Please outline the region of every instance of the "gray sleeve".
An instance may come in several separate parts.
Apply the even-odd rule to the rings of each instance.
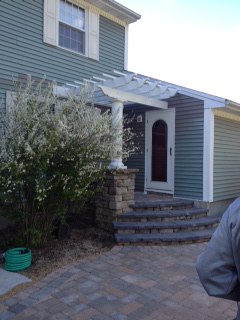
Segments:
[[[240,261],[237,253],[240,242],[240,229],[236,229],[240,227],[240,218],[237,226],[236,224],[234,229],[233,226],[232,217],[235,217],[236,209],[240,209],[240,200],[238,199],[230,206],[224,214],[219,225],[208,244],[205,251],[198,257],[196,267],[201,283],[209,295],[237,301],[240,301],[240,288],[238,278],[238,271],[235,263]],[[235,241],[238,241],[238,246],[235,246]]]
[[[238,284],[240,287],[240,199],[237,199],[233,204],[233,205],[229,219],[229,226],[231,241],[233,260],[234,268],[237,273],[238,277]],[[240,301],[240,299],[237,300]]]

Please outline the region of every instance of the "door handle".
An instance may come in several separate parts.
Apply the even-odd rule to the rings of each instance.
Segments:
[[[170,156],[172,156],[172,148],[170,146]]]

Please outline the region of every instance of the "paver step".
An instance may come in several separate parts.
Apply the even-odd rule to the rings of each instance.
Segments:
[[[131,222],[132,221],[164,221],[179,220],[197,218],[203,217],[207,215],[207,211],[206,209],[198,208],[190,208],[188,209],[175,210],[161,211],[134,211],[119,215],[117,218],[118,221],[126,222],[127,221]]]
[[[190,208],[193,206],[194,202],[190,200],[172,199],[170,200],[151,200],[139,201],[132,205],[129,206],[134,210],[139,210],[143,209],[150,210],[156,209],[161,210],[166,210],[166,209],[170,210],[175,208],[182,209],[186,208]]]
[[[138,233],[145,232],[143,233],[170,232],[179,232],[185,230],[191,231],[210,228],[216,227],[218,225],[220,218],[218,217],[201,217],[203,218],[186,220],[166,221],[161,222],[157,221],[137,222],[114,222],[113,225],[117,233]]]
[[[139,234],[115,234],[115,238],[118,244],[147,244],[151,245],[156,244],[161,244],[165,245],[170,244],[189,243],[206,241],[210,239],[215,229],[207,229],[205,230],[185,232],[162,233],[157,233],[145,234],[147,233]]]
[[[145,245],[162,244],[173,244],[184,243],[201,242],[209,240],[218,224],[220,219],[219,217],[211,217],[207,216],[208,210],[206,209],[194,207],[194,202],[190,200],[174,199],[156,199],[143,197],[138,199],[135,204],[130,206],[132,211],[117,216],[117,220],[113,224],[115,231],[115,239],[118,244],[141,244]]]

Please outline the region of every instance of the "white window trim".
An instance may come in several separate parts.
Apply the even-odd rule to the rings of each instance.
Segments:
[[[81,54],[86,55],[87,43],[86,41],[88,29],[87,28],[87,21],[88,13],[86,9],[82,7],[78,6],[74,4],[68,0],[64,0],[65,4],[66,2],[73,6],[75,6],[82,10],[84,13],[84,28],[77,27],[77,26],[66,21],[60,19],[60,7],[59,5],[58,16],[58,38],[57,36],[58,42],[58,46],[62,48],[66,49],[70,51],[76,52],[77,54]],[[63,25],[81,32],[83,35],[84,33],[84,40],[83,49],[82,53],[81,51],[72,50],[71,48],[64,47],[64,46],[59,44],[60,41],[59,36],[59,29],[60,23],[63,24]],[[60,1],[59,3],[61,3],[61,0]]]
[[[60,5],[59,0],[44,0],[44,24],[43,41],[46,43],[79,55],[85,56],[91,59],[99,61],[99,14],[81,5],[79,6],[85,10],[85,54],[66,48],[59,46],[59,13],[59,9]],[[67,0],[72,3],[75,4],[75,1]]]

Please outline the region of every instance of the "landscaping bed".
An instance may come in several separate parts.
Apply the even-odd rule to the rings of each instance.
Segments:
[[[32,265],[27,269],[20,272],[19,273],[29,278],[34,282],[38,281],[45,277],[48,274],[68,264],[70,264],[92,255],[96,255],[110,250],[114,244],[113,236],[93,226],[86,224],[80,224],[76,228],[72,227],[70,231],[70,237],[62,240],[53,240],[44,248],[32,250]],[[9,233],[0,235],[0,241],[1,245],[0,250],[0,254],[2,253],[7,249],[3,247],[7,245],[13,231],[9,229]],[[5,299],[23,289],[23,288],[32,284],[33,282],[19,286],[0,298],[0,300]],[[0,262],[0,267],[3,267],[3,261]]]

